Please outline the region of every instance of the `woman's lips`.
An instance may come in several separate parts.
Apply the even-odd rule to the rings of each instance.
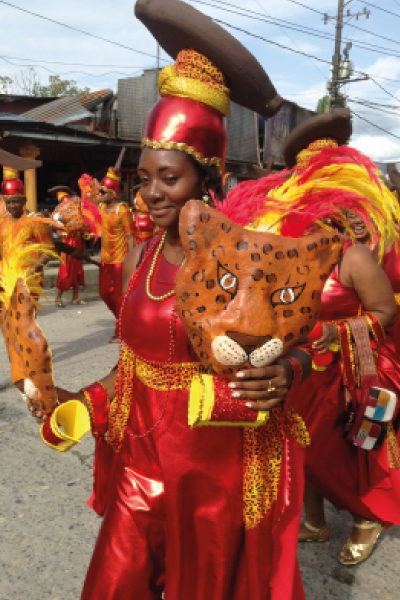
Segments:
[[[165,215],[170,209],[169,207],[164,207],[162,208],[150,208],[150,212],[153,216],[157,217],[161,217]]]

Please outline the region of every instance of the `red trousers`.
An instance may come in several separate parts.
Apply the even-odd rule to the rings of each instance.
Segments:
[[[99,293],[100,297],[118,320],[122,299],[122,263],[110,264],[106,264],[102,262],[101,264],[99,276]]]
[[[85,283],[84,278],[83,261],[64,254],[63,254],[64,263],[60,265],[57,283],[57,288],[62,292],[69,290],[72,287],[76,287]],[[84,251],[84,242],[82,238],[69,237],[66,241],[69,245],[81,251]]]

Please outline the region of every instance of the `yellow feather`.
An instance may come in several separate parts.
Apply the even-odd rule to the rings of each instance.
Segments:
[[[42,287],[40,284],[41,279],[40,274],[35,271],[32,267],[32,255],[39,255],[43,254],[49,257],[53,257],[58,258],[58,254],[47,244],[39,243],[26,243],[23,229],[21,229],[13,239],[8,239],[8,248],[7,257],[3,259],[0,275],[0,302],[8,309],[11,297],[14,291],[17,280],[21,278],[30,293],[40,297],[44,295]],[[32,297],[33,302],[38,306],[38,302]]]

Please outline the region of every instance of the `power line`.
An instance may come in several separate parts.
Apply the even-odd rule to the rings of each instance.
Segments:
[[[72,66],[98,67],[104,68],[109,67],[116,67],[130,69],[144,69],[149,67],[144,66],[126,65],[126,66],[118,64],[106,64],[102,65],[98,64],[90,64],[74,62],[70,62],[52,61],[41,59],[24,58],[12,56],[4,56],[4,58],[25,61],[34,61],[35,63],[56,64]]]
[[[11,7],[15,9],[24,13],[29,14],[36,17],[68,29],[99,40],[105,42],[109,43],[118,47],[129,50],[142,55],[151,57],[152,58],[156,58],[156,55],[152,54],[139,50],[133,48],[108,39],[91,33],[66,24],[55,20],[40,14],[22,8],[4,0],[0,0],[0,3]]]
[[[300,49],[296,42],[290,37],[288,33],[286,33],[283,27],[277,24],[286,37],[298,48],[296,49]],[[324,73],[312,62],[311,58],[308,58],[309,61],[313,66],[324,78],[326,77]],[[265,13],[269,18],[270,16],[265,10],[258,0],[255,0],[255,1]]]
[[[193,2],[221,10],[225,12],[242,16],[255,20],[262,21],[274,25],[278,25],[282,24],[282,27],[321,39],[334,40],[335,38],[334,34],[320,32],[312,28],[272,17],[266,18],[260,13],[236,6],[222,0],[211,0],[212,2],[205,0],[190,0]],[[354,47],[383,55],[400,58],[400,50],[396,50],[368,42],[362,42],[349,38],[343,38],[343,41],[351,41]],[[218,5],[218,4],[234,8],[228,9]]]
[[[388,91],[378,82],[371,76],[369,76],[370,80],[381,89],[388,95],[396,100],[400,103],[400,99],[395,96]]]
[[[9,60],[2,56],[0,56],[0,59],[9,64],[16,67],[21,67],[32,68],[34,67],[42,69],[54,75],[58,75],[63,76],[77,73],[78,74],[82,74],[89,77],[103,77],[114,74],[118,74],[122,75],[126,77],[127,75],[131,76],[135,75],[141,71],[142,69],[137,70],[133,73],[126,74],[126,72],[118,71],[109,71],[105,73],[96,74],[90,73],[83,71],[77,70],[73,70],[65,72],[57,72],[42,65],[38,64],[20,65],[13,62]]]
[[[296,0],[286,0],[292,3],[303,7],[311,11],[321,15],[322,15],[323,17],[324,13],[316,9],[306,5]]]
[[[307,57],[309,57],[319,62],[330,65],[331,63],[330,61],[326,60],[299,50],[294,49],[274,41],[265,38],[256,34],[254,34],[246,30],[230,24],[224,21],[217,19],[212,19],[216,22],[223,25],[246,34],[252,37],[263,40],[265,42],[290,51],[301,55]]]
[[[374,4],[367,1],[363,0],[363,4],[369,5],[370,6],[381,11],[396,17],[399,18],[400,18],[400,14],[396,13],[393,12],[386,9],[384,9]]]
[[[400,117],[400,113],[398,111],[389,109],[387,110],[385,109],[385,105],[379,107],[375,106],[372,106],[365,102],[359,101],[348,97],[347,96],[346,101],[351,103],[355,103],[366,108],[370,111],[378,112],[381,114],[386,114],[391,116]]]
[[[360,116],[359,114],[354,111],[351,112],[360,119],[366,122],[377,129],[378,129],[387,134],[400,140],[400,137],[385,129],[373,123],[364,117]]]

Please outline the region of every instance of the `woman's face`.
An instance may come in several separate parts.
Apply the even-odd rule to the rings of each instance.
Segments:
[[[167,229],[178,225],[180,211],[186,202],[191,199],[200,199],[202,194],[202,182],[194,165],[184,152],[173,150],[157,150],[146,147],[142,152],[139,163],[138,173],[141,179],[141,186],[140,193],[156,226]]]
[[[345,215],[355,236],[355,239],[365,243],[369,240],[370,235],[364,222],[357,214],[349,210],[350,211],[345,211]]]

